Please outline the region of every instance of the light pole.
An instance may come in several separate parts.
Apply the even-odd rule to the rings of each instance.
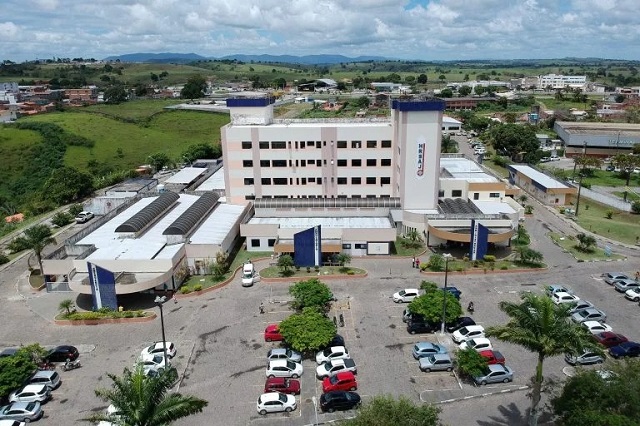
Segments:
[[[453,255],[446,253],[442,255],[445,259],[445,274],[443,294],[442,316],[441,323],[441,335],[444,335],[445,331],[445,326],[446,306],[446,302],[448,278],[448,264],[449,260]]]
[[[163,304],[167,301],[166,296],[157,296],[154,301],[160,310],[161,324],[162,335],[163,351],[165,367],[166,369],[168,366],[168,362],[166,344],[165,330],[163,316]]]
[[[582,185],[582,181],[584,173],[584,163],[580,172],[578,192],[577,195],[576,208],[575,213],[575,217],[577,217],[579,212],[580,197]],[[586,140],[583,144],[583,157],[586,157],[587,144]]]

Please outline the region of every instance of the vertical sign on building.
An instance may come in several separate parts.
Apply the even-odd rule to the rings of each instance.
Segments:
[[[487,228],[474,219],[472,219],[471,224],[471,232],[470,251],[469,256],[471,260],[478,260],[483,259],[487,252],[488,244],[488,235],[489,233]]]
[[[117,309],[117,299],[115,287],[115,277],[114,273],[98,266],[90,262],[87,262],[90,283],[92,291],[93,307],[95,310],[105,307],[115,310]]]
[[[425,175],[425,162],[426,144],[426,140],[422,135],[416,140],[416,179],[423,179]]]
[[[319,225],[294,234],[294,262],[296,266],[320,266],[322,260],[321,237],[321,226]]]

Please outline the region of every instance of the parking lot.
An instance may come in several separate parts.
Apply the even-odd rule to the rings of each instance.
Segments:
[[[263,332],[266,324],[279,322],[292,313],[287,304],[289,283],[262,283],[250,288],[242,288],[238,277],[236,282],[216,291],[167,305],[164,312],[167,340],[174,342],[179,350],[173,363],[184,377],[179,384],[179,392],[196,395],[210,402],[204,413],[184,419],[180,424],[190,425],[217,424],[242,425],[257,424],[307,425],[322,422],[353,415],[352,411],[329,413],[316,412],[313,400],[321,395],[321,382],[315,378],[315,361],[305,359],[297,410],[291,413],[260,416],[256,411],[256,399],[263,392],[267,351],[279,343],[264,343]],[[353,265],[367,269],[369,276],[363,279],[327,280],[338,301],[330,316],[343,314],[345,327],[338,327],[358,368],[358,392],[365,401],[378,394],[404,395],[415,401],[438,402],[486,393],[519,388],[529,383],[536,357],[518,347],[493,340],[494,347],[502,352],[515,372],[514,382],[478,388],[448,372],[422,373],[411,354],[412,345],[419,341],[441,342],[453,349],[452,342],[439,334],[409,335],[402,320],[403,304],[395,304],[390,297],[394,292],[407,287],[417,287],[422,279],[443,283],[443,277],[422,275],[410,267],[410,260],[386,259],[354,259]],[[123,368],[132,366],[143,347],[161,337],[159,320],[136,324],[105,325],[94,327],[62,327],[38,320],[38,313],[46,304],[56,306],[61,295],[38,293],[24,300],[10,299],[8,321],[16,321],[16,327],[5,327],[2,342],[7,345],[35,341],[45,344],[70,343],[81,349],[81,369],[61,373],[63,384],[54,394],[54,399],[44,406],[46,424],[72,424],[107,406],[93,394],[96,387],[109,387],[111,382],[106,373],[120,374]],[[504,323],[506,318],[496,306],[500,300],[518,301],[521,291],[541,292],[545,284],[561,283],[570,286],[580,298],[590,301],[609,314],[608,322],[614,330],[638,341],[640,334],[634,326],[640,317],[640,306],[627,300],[598,277],[605,270],[631,272],[637,268],[637,259],[612,263],[575,263],[554,246],[545,247],[551,270],[538,273],[467,275],[450,274],[448,283],[462,290],[462,306],[474,300],[476,323],[486,326]],[[545,361],[545,377],[563,378],[566,365],[561,356]],[[266,313],[260,315],[258,307],[263,301]],[[19,309],[25,302],[31,311]]]

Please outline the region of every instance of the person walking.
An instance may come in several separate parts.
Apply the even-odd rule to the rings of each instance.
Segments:
[[[261,302],[259,308],[260,314],[264,314],[265,310],[264,308],[264,304],[265,303]]]
[[[416,266],[416,259],[414,256],[412,259],[412,268],[415,268]]]

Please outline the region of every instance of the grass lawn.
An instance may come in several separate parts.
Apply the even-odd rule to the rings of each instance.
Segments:
[[[195,285],[201,285],[203,289],[214,286],[226,280],[232,275],[234,271],[248,260],[270,257],[273,252],[249,252],[245,250],[240,250],[232,262],[228,272],[220,279],[216,280],[210,275],[194,275],[188,278],[183,285],[184,286],[192,287]]]
[[[405,245],[408,243],[412,243],[411,241],[398,236],[392,248],[392,254],[399,256],[415,256],[424,251],[425,249],[424,243],[420,242],[420,246],[416,248],[408,247]]]
[[[594,233],[608,238],[629,244],[636,244],[640,239],[640,215],[620,211],[604,205],[595,202],[591,200],[584,202],[584,205],[581,204],[579,215],[576,221],[581,227]],[[614,212],[612,219],[606,219],[606,213],[610,210]]]
[[[101,104],[89,106],[83,109],[84,110],[92,112],[98,112],[118,117],[135,120],[145,119],[156,113],[163,111],[166,106],[174,105],[182,103],[184,100],[174,99],[170,99],[166,100],[137,100],[125,102],[117,105]]]
[[[496,164],[490,159],[485,158],[483,162],[483,165],[490,169],[498,176],[502,178],[508,178],[509,174],[507,169],[506,168]]]
[[[609,256],[606,255],[604,249],[599,247],[594,247],[592,252],[585,252],[581,251],[576,248],[578,243],[574,237],[551,232],[549,236],[555,243],[580,261],[595,261],[613,259],[613,260],[624,259],[624,256],[613,253]]]
[[[322,266],[317,273],[313,267],[308,273],[306,268],[302,267],[299,271],[293,269],[293,274],[286,277],[295,278],[302,278],[302,279],[318,277],[322,278],[323,275],[362,275],[366,273],[363,269],[348,267],[348,271],[353,271],[353,274],[349,274],[340,272],[341,267],[337,266]],[[261,277],[270,278],[283,277],[280,269],[276,266],[270,266],[259,271]]]
[[[633,202],[638,201],[640,201],[640,195],[637,194],[633,192],[628,192],[627,195],[627,201]],[[622,199],[624,199],[624,195],[623,191],[616,191],[612,193]]]
[[[492,270],[489,262],[479,263],[480,266],[474,267],[472,261],[455,260],[449,262],[449,271],[456,271],[460,272],[465,271],[484,271],[485,267],[488,272]],[[544,265],[525,265],[509,260],[496,260],[493,270],[512,270],[517,269],[538,268],[546,266]],[[431,270],[427,269],[428,273]]]
[[[594,177],[583,177],[583,183],[599,186],[622,187],[626,185],[626,179],[622,178],[619,174],[615,172],[611,172],[604,170],[594,170]],[[638,182],[640,178],[632,175],[630,182],[630,185],[634,186],[634,182]],[[571,176],[571,171],[568,171],[568,176]]]

